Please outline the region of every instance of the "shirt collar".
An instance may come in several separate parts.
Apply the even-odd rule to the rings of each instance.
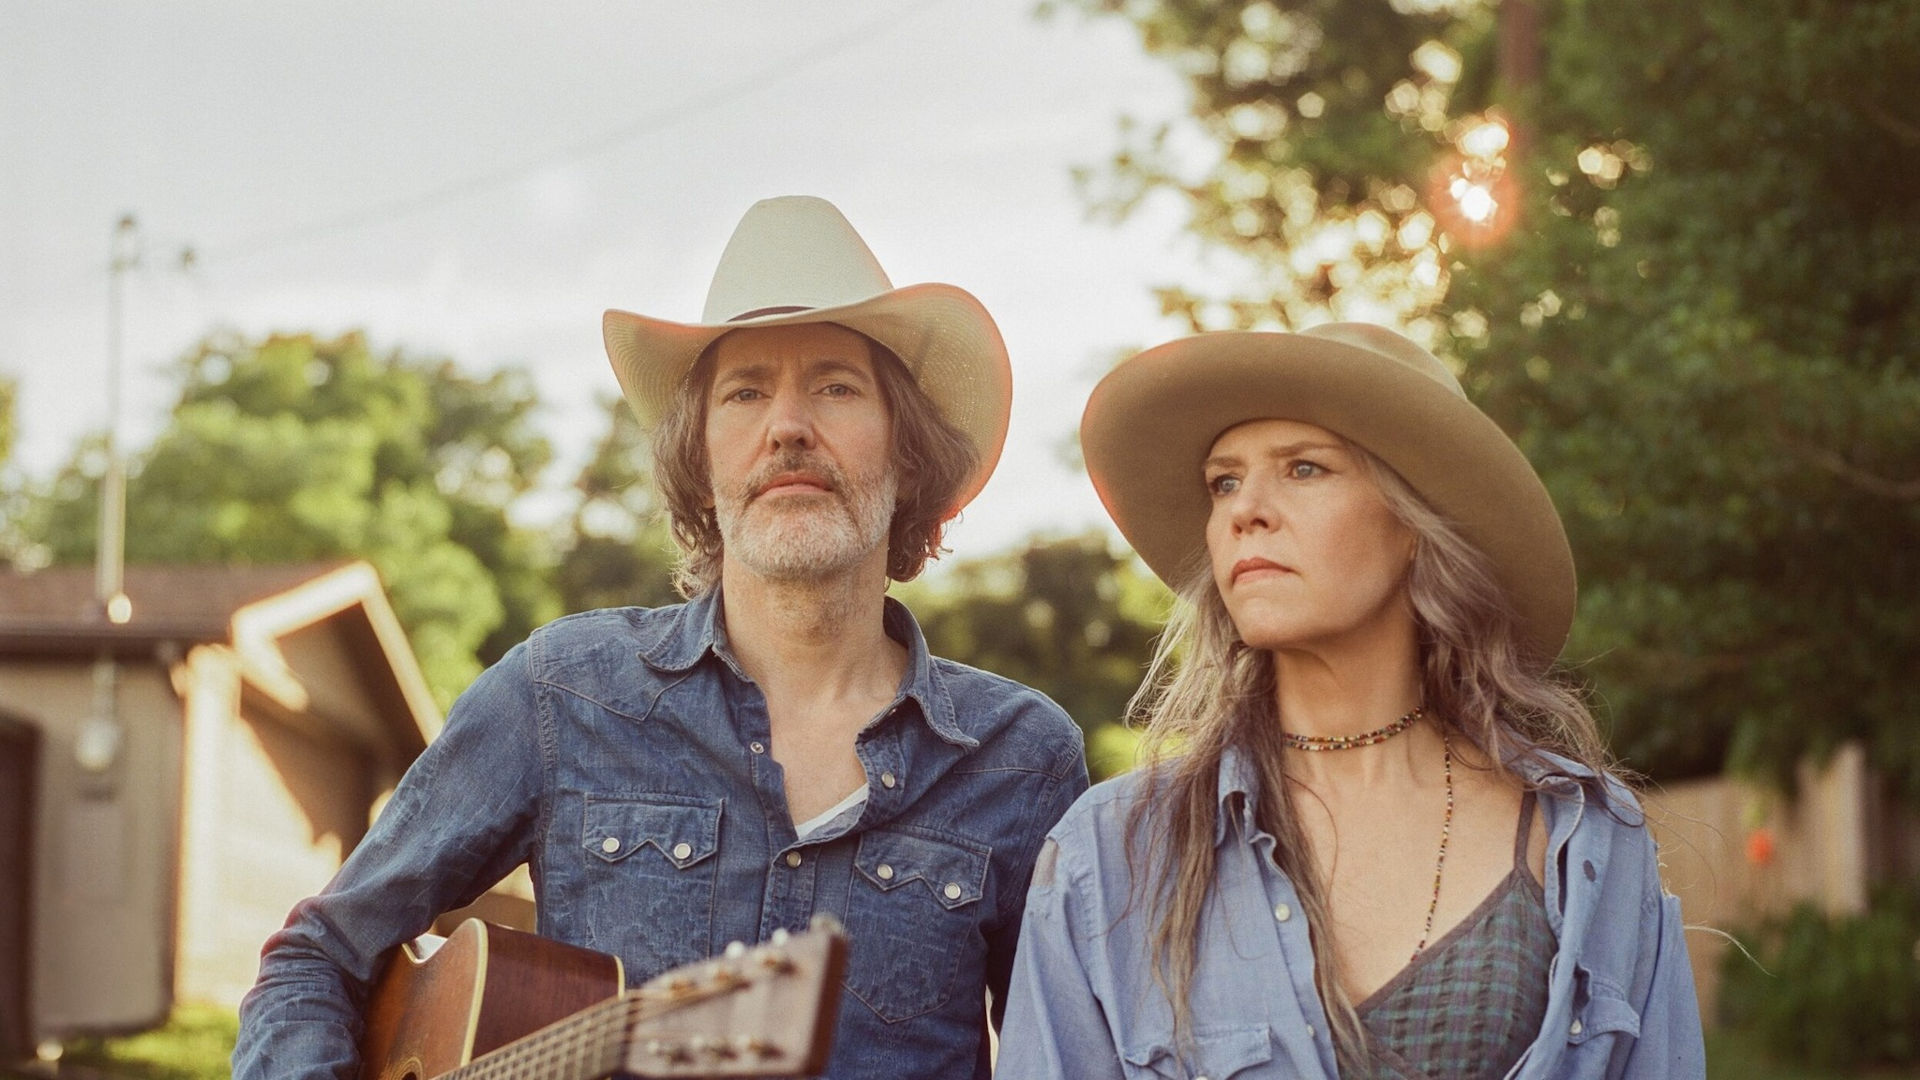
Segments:
[[[1257,804],[1260,790],[1259,775],[1247,753],[1237,744],[1226,748],[1220,761],[1217,784],[1216,847],[1225,840],[1230,822],[1239,826],[1242,835],[1250,839],[1256,836],[1257,830],[1254,819],[1254,808]]]
[[[960,727],[953,701],[938,666],[934,663],[923,634],[910,610],[891,597],[886,597],[882,608],[885,633],[908,648],[908,667],[899,690],[900,699],[912,701],[929,729],[942,740],[971,750],[980,744]],[[710,653],[741,678],[746,678],[728,646],[720,587],[716,586],[676,609],[672,617],[664,622],[656,638],[639,651],[640,658],[656,670],[685,673]]]

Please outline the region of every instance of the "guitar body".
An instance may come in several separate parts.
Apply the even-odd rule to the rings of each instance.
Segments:
[[[430,1080],[589,1006],[625,993],[619,958],[468,919],[427,959],[420,959],[409,945],[398,949],[369,1001],[361,1044],[361,1080]]]

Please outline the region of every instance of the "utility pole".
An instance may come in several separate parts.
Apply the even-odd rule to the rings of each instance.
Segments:
[[[122,386],[123,275],[140,264],[142,254],[137,222],[132,213],[121,216],[113,232],[108,273],[105,469],[101,484],[96,545],[95,596],[98,614],[110,625],[123,625],[131,619],[132,608],[124,589],[126,475],[119,444]],[[123,731],[118,709],[118,669],[110,643],[102,647],[92,667],[93,708],[76,732],[74,754],[86,780],[82,790],[96,796],[110,796],[117,786],[114,767],[121,756]]]

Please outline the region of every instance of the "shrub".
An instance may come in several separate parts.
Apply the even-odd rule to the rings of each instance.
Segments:
[[[1723,962],[1720,1007],[1724,1022],[1748,1031],[1777,1056],[1814,1065],[1839,1068],[1920,1063],[1920,894],[1910,889],[1881,892],[1864,916],[1828,917],[1804,902],[1785,917],[1770,920],[1737,937],[1755,954],[1751,961],[1737,949],[1728,951]]]

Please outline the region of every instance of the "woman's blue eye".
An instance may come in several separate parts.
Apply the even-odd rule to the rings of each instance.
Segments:
[[[1326,471],[1321,465],[1308,461],[1295,461],[1288,466],[1288,475],[1294,479],[1308,479]]]

